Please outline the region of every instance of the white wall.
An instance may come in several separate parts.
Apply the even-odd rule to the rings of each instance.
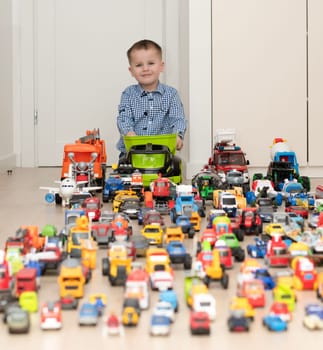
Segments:
[[[166,82],[179,88],[189,122],[189,128],[185,142],[185,148],[180,152],[186,166],[186,178],[188,179],[205,164],[211,153],[213,133],[217,126],[219,113],[225,111],[216,99],[225,93],[223,86],[230,92],[230,88],[216,79],[221,78],[224,82],[228,73],[234,78],[233,72],[223,70],[217,64],[221,61],[227,63],[224,52],[228,53],[228,35],[241,34],[238,29],[236,20],[243,22],[236,6],[241,5],[237,0],[226,1],[220,0],[167,0],[162,3],[166,12],[163,36],[167,42],[166,58],[167,64]],[[35,152],[33,122],[34,92],[33,88],[34,50],[33,44],[34,26],[33,20],[35,0],[2,0],[0,7],[0,40],[1,44],[0,73],[0,93],[1,99],[0,112],[2,127],[0,133],[0,165],[17,158],[16,166],[35,166]],[[320,91],[322,71],[319,57],[323,57],[320,41],[322,29],[319,14],[323,5],[320,0],[314,0],[309,3],[311,21],[309,27],[310,68],[309,83],[311,92],[316,88],[310,101],[310,112],[313,117],[310,126],[310,132],[315,137],[310,137],[310,164],[304,164],[306,175],[317,176],[322,172],[322,163],[320,155],[321,113],[323,107]],[[286,0],[282,2],[276,0],[271,3],[279,6],[283,4],[286,14],[291,3],[294,7],[292,13],[301,18],[305,0],[290,1]],[[255,30],[248,34],[256,35],[256,17],[254,9],[261,9],[260,1],[248,0],[243,3],[249,6],[248,14],[253,21]],[[254,144],[251,137],[244,136],[241,146],[254,153]],[[247,135],[250,127],[253,134],[259,132],[253,119],[242,135]],[[269,28],[267,34],[270,41],[270,13],[263,14]],[[248,87],[240,82],[239,88],[235,89],[236,96],[240,96],[238,90],[248,91]],[[253,165],[263,165],[259,151],[255,156],[256,161]],[[235,3],[234,21],[228,21],[232,16],[230,3]],[[292,144],[299,142],[297,132],[292,135]],[[297,18],[292,16],[292,24],[299,30]],[[212,9],[224,11],[221,16],[219,12],[212,18]],[[236,66],[236,77],[244,72]],[[271,6],[273,18],[277,18],[275,8]],[[280,51],[284,46],[276,48],[274,44],[271,49]],[[300,149],[301,158],[304,159],[304,150]],[[297,130],[303,130],[303,126],[297,126]],[[244,118],[249,116],[246,108]],[[266,149],[268,140],[262,147]],[[175,27],[177,35],[172,34]],[[171,68],[177,66],[178,72]],[[241,52],[247,57],[241,46]],[[279,124],[276,133],[280,133]],[[10,12],[12,3],[13,16]],[[235,104],[235,97],[230,108]],[[237,57],[237,62],[242,62]],[[11,55],[13,49],[15,55]],[[291,60],[295,63],[292,55]]]
[[[0,68],[0,116],[1,123],[0,132],[0,170],[2,171],[12,168],[15,164],[15,156],[13,150],[13,140],[14,136],[13,129],[13,60],[12,37],[13,33],[12,26],[12,15],[11,0],[2,0],[0,3]]]

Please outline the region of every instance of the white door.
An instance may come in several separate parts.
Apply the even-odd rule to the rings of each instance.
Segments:
[[[163,0],[120,0],[116,1],[98,0],[36,0],[35,18],[35,104],[37,112],[36,135],[37,166],[60,166],[62,162],[63,146],[68,143],[73,143],[87,131],[99,127],[101,136],[106,141],[108,158],[107,163],[111,164],[117,160],[118,155],[115,145],[118,139],[116,124],[117,109],[122,90],[129,84],[135,83],[128,71],[126,52],[133,42],[145,38],[149,38],[163,44]]]
[[[251,166],[262,167],[267,167],[270,160],[270,146],[274,138],[279,137],[287,138],[288,142],[296,153],[300,164],[306,164],[307,135],[306,88],[306,12],[305,1],[283,0],[243,0],[219,0],[214,2],[213,9],[213,122],[214,130],[222,128],[235,128],[237,133],[237,143],[242,146],[250,161]]]

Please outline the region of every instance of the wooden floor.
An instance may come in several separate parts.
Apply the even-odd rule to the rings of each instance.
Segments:
[[[253,350],[266,349],[300,349],[305,346],[315,348],[322,344],[323,336],[323,331],[310,332],[302,326],[302,320],[304,313],[304,305],[310,302],[318,302],[314,291],[298,292],[298,304],[288,331],[282,334],[271,333],[262,326],[261,320],[271,303],[272,297],[271,292],[267,292],[266,308],[257,310],[256,317],[249,333],[231,334],[228,330],[226,322],[229,315],[228,307],[230,300],[236,293],[236,275],[239,269],[239,263],[235,263],[234,269],[229,271],[230,279],[228,290],[223,290],[217,282],[211,285],[210,290],[217,300],[217,315],[216,320],[212,325],[211,336],[191,336],[189,330],[189,311],[184,301],[183,292],[183,282],[185,274],[181,267],[175,267],[176,284],[175,288],[180,300],[180,309],[172,326],[171,335],[165,338],[150,338],[149,333],[149,321],[152,309],[143,312],[138,327],[126,329],[124,337],[110,337],[103,334],[104,322],[102,317],[97,327],[78,327],[77,311],[64,311],[63,318],[63,329],[58,331],[40,331],[39,313],[31,314],[32,326],[29,335],[9,335],[5,326],[0,320],[0,341],[1,349],[47,350],[70,349],[126,349],[134,348],[142,350],[167,349],[200,349],[204,348],[232,350],[243,349]],[[13,170],[12,175],[0,174],[0,192],[1,196],[0,209],[1,228],[0,233],[0,243],[2,248],[8,236],[12,236],[21,225],[38,225],[40,229],[46,224],[54,224],[59,231],[64,225],[64,209],[58,206],[46,204],[44,200],[45,191],[40,191],[39,186],[54,186],[54,181],[59,179],[60,175],[58,168],[23,169],[19,168]],[[101,276],[101,260],[106,254],[105,249],[100,249],[97,254],[97,265],[91,281],[85,288],[85,296],[82,301],[86,301],[89,294],[100,292],[106,293],[108,300],[107,310],[113,310],[119,314],[123,297],[123,287],[110,287],[106,277]],[[57,276],[54,274],[42,276],[39,297],[40,302],[56,300],[59,295],[57,280]],[[151,292],[151,307],[158,301],[158,292]],[[242,243],[244,247],[254,238],[250,236]],[[193,248],[193,240],[187,240],[188,250]],[[313,186],[322,182],[318,179],[313,182]],[[110,209],[110,204],[104,204],[104,209]],[[139,227],[135,226],[135,234],[139,233]]]

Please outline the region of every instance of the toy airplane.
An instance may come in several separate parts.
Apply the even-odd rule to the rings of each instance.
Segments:
[[[41,190],[45,190],[49,192],[45,195],[45,199],[47,203],[53,203],[57,194],[62,200],[62,207],[69,206],[72,196],[83,193],[87,193],[91,191],[95,191],[103,188],[98,186],[88,187],[83,186],[88,182],[81,181],[83,182],[77,182],[72,178],[66,178],[61,181],[58,181],[59,187],[40,187]]]

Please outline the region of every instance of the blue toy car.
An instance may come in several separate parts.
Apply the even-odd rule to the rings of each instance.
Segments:
[[[185,270],[190,270],[192,265],[192,256],[188,253],[187,252],[185,245],[180,241],[171,241],[167,244],[166,249],[169,255],[171,262],[171,263],[178,264],[183,264]]]
[[[174,290],[164,290],[166,291],[162,291],[159,295],[159,300],[161,301],[165,301],[169,302],[172,306],[175,312],[178,312],[179,308],[179,304],[177,295]]]
[[[105,202],[109,202],[109,200],[112,201],[115,195],[116,191],[125,189],[124,188],[124,183],[121,177],[115,176],[109,176],[105,181],[105,185],[103,190],[102,193],[102,201]]]
[[[198,213],[200,217],[205,217],[205,214],[204,207],[198,205],[194,198],[194,194],[192,193],[183,193],[177,195],[174,208],[171,209],[170,214],[171,219],[173,223],[176,223],[176,218],[177,220],[178,216],[184,215],[189,217],[190,218],[193,212],[197,212]]]
[[[263,324],[268,330],[278,332],[287,331],[288,327],[287,322],[283,320],[282,319],[281,317],[274,315],[268,315],[263,317]]]
[[[154,315],[154,313],[151,317],[150,328],[150,334],[154,336],[160,335],[164,336],[169,335],[171,323],[170,318],[164,315]]]
[[[304,218],[301,216],[293,212],[289,212],[287,213],[290,218],[292,221],[293,222],[297,224],[301,229],[302,232],[304,230],[305,222]]]
[[[260,279],[263,283],[265,288],[265,290],[272,290],[276,285],[274,278],[271,275],[267,268],[261,268],[257,269],[253,272],[254,276],[256,279]]]
[[[305,311],[306,315],[310,315],[314,314],[318,316],[319,318],[323,320],[323,306],[320,304],[314,304],[310,303],[312,304],[307,304],[305,307]]]
[[[255,258],[264,258],[266,254],[267,248],[267,242],[264,241],[257,237],[254,237],[255,244],[248,244],[247,247],[247,252],[250,257]]]
[[[285,183],[282,189],[282,193],[285,200],[285,206],[295,206],[299,205],[307,208],[311,210],[314,209],[315,201],[314,196],[306,191],[301,183],[293,181],[290,181]]]
[[[181,227],[183,233],[188,235],[189,238],[193,238],[195,234],[195,230],[193,226],[190,221],[189,217],[185,215],[181,215],[176,218],[175,222],[177,226]]]
[[[88,302],[84,303],[83,303],[80,309],[79,314],[78,322],[80,326],[87,325],[89,325],[96,326],[98,322],[99,316],[99,311],[96,305]]]

